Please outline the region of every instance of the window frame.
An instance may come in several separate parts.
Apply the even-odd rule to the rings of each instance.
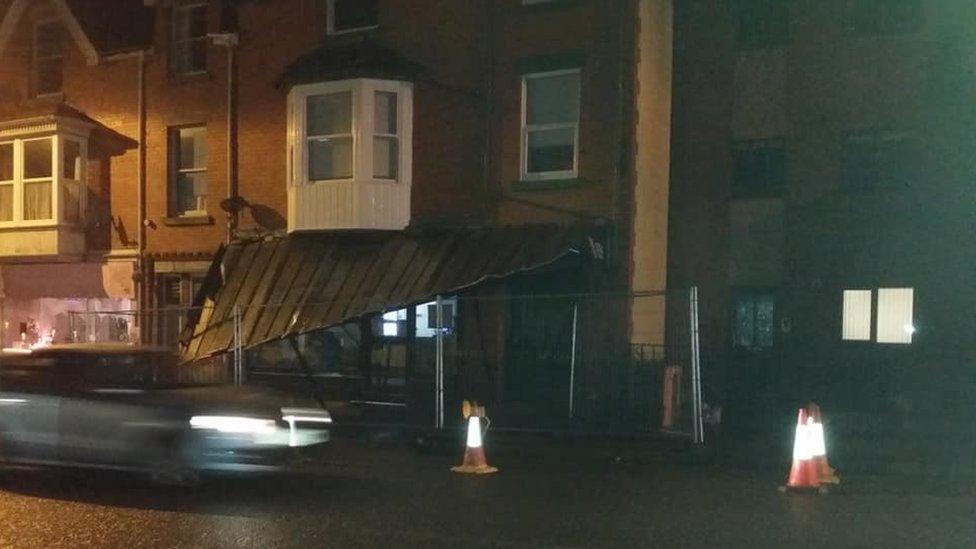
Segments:
[[[181,163],[182,152],[181,131],[191,129],[201,129],[203,142],[205,150],[209,149],[207,139],[207,123],[172,126],[168,128],[169,179],[167,215],[172,218],[208,218],[209,178],[207,178],[207,193],[203,195],[203,210],[199,209],[201,196],[197,195],[197,209],[180,212],[178,208],[180,198],[178,184],[180,175],[189,173],[196,174],[200,173],[207,174],[208,170],[206,164],[201,168],[182,168]],[[209,162],[209,152],[207,152],[207,162]]]
[[[326,5],[327,31],[327,36],[338,36],[348,34],[373,30],[377,29],[380,25],[379,8],[379,2],[377,2],[376,15],[376,24],[346,29],[336,30],[335,25],[336,0],[327,0]]]
[[[303,154],[303,165],[307,183],[324,183],[355,180],[357,176],[357,153],[359,141],[359,133],[357,112],[360,100],[354,84],[349,86],[307,95],[302,100],[302,117],[303,130],[301,135]],[[323,134],[309,135],[308,130],[308,103],[310,98],[317,96],[335,95],[345,93],[350,93],[350,123],[348,133]],[[331,139],[336,138],[349,138],[351,142],[351,168],[349,177],[335,177],[320,179],[312,179],[309,163],[311,147],[310,143],[316,140]]]
[[[63,78],[64,56],[64,46],[63,41],[66,34],[66,29],[60,20],[56,18],[43,18],[35,21],[32,26],[31,45],[31,61],[30,72],[31,96],[39,98],[57,96],[63,93],[64,82]],[[47,62],[57,60],[59,65],[60,83],[56,91],[50,91],[40,92],[40,81],[39,66],[42,61]],[[57,27],[59,32],[58,51],[57,55],[39,57],[38,39],[41,34],[37,31],[43,26],[52,26]]]
[[[538,181],[579,178],[580,125],[583,97],[583,75],[582,66],[562,69],[538,72],[530,72],[522,74],[521,80],[520,149],[520,180],[525,181]],[[549,78],[570,74],[576,74],[578,78],[578,96],[576,113],[574,122],[542,124],[536,124],[531,127],[527,124],[528,98],[528,84],[530,79]],[[572,128],[574,132],[573,168],[569,170],[563,170],[543,172],[528,172],[528,140],[529,132],[534,131],[558,130]]]
[[[0,220],[0,229],[28,228],[62,226],[82,226],[85,222],[87,206],[87,163],[88,137],[82,132],[72,131],[68,128],[60,128],[52,132],[18,135],[5,135],[0,138],[0,145],[13,144],[13,179],[0,182],[1,186],[12,186],[12,220]],[[51,144],[51,171],[49,176],[26,178],[25,142],[49,140]],[[51,216],[40,219],[26,219],[24,214],[25,202],[25,188],[28,183],[49,183]],[[72,141],[79,144],[78,170],[79,179],[69,179],[64,176],[63,169],[64,141]],[[78,184],[78,220],[66,220],[64,206],[64,189],[67,184]]]
[[[298,187],[309,185],[328,185],[349,183],[401,184],[410,185],[412,177],[412,164],[413,86],[410,82],[373,79],[352,79],[299,85],[292,88],[288,101],[289,124],[288,171],[290,185]],[[309,153],[307,129],[307,113],[308,99],[312,96],[351,91],[352,115],[351,126],[353,153],[352,177],[314,180],[309,177]],[[396,94],[398,159],[396,180],[374,176],[375,100],[376,92],[391,92]]]
[[[179,12],[191,12],[196,9],[202,8],[205,27],[209,28],[209,7],[207,2],[202,1],[194,2],[177,2],[172,6],[170,20],[170,42],[169,71],[172,76],[181,77],[190,77],[208,73],[208,61],[205,47],[203,67],[199,69],[187,70],[180,70],[177,53],[181,47],[188,46],[195,42],[202,42],[206,46],[209,34],[205,31],[202,36],[183,39],[178,38],[177,34],[178,30],[177,20]]]

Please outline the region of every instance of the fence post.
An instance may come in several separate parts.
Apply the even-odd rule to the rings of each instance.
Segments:
[[[698,290],[697,286],[691,286],[689,294],[691,370],[693,421],[693,443],[702,445],[704,436],[702,412],[701,378],[700,373],[698,301]]]
[[[436,300],[436,324],[437,328],[436,335],[435,383],[435,428],[440,429],[444,429],[444,329],[443,306],[443,300],[441,295],[437,295]]]
[[[243,384],[243,372],[241,352],[242,343],[241,339],[240,320],[240,305],[235,303],[233,313],[233,358],[234,384],[239,386]]]
[[[568,414],[569,419],[572,420],[574,416],[574,398],[575,376],[577,349],[578,306],[578,302],[574,302],[573,306],[572,341],[570,368],[569,389]]]

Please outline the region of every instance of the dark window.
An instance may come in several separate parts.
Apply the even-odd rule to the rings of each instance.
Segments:
[[[63,54],[62,50],[63,28],[58,22],[49,22],[35,24],[34,31],[33,84],[35,94],[40,95],[58,93],[62,91],[62,75]]]
[[[329,21],[329,29],[331,33],[339,33],[376,27],[378,23],[378,0],[330,0]]]
[[[908,33],[917,30],[922,22],[923,18],[920,0],[850,0],[848,16],[848,26],[852,33],[872,35]]]
[[[733,168],[732,191],[733,197],[753,197],[776,196],[781,195],[785,186],[786,174],[786,155],[782,144],[776,141],[751,141],[737,144],[733,152]]]
[[[882,187],[891,188],[910,185],[914,181],[920,159],[917,152],[917,144],[906,132],[861,132],[847,136],[844,148],[844,184],[848,190],[870,190]]]
[[[736,5],[737,17],[737,44],[740,49],[763,49],[779,47],[786,45],[789,39],[789,14],[787,1],[779,0],[739,0]]]
[[[750,292],[737,294],[733,300],[733,346],[739,348],[770,348],[773,344],[774,332],[775,301],[773,296],[767,293],[760,293]]]
[[[172,34],[172,48],[170,64],[173,74],[180,75],[198,73],[206,70],[207,23],[207,7],[205,3],[188,3],[173,7]]]

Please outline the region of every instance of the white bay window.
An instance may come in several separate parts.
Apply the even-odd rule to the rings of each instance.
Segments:
[[[86,143],[82,136],[57,135],[0,141],[0,228],[7,226],[31,226],[57,224],[76,224],[81,221],[84,204],[84,162]]]
[[[412,85],[404,82],[369,79],[358,79],[296,86],[289,95],[289,230],[344,229],[401,229],[409,224],[412,138]]]
[[[85,252],[84,228],[86,201],[86,164],[89,126],[58,121],[18,128],[13,126],[6,130],[0,130],[0,257],[13,256],[44,256],[75,255]]]

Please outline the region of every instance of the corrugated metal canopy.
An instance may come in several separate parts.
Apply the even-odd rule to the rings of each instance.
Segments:
[[[242,343],[247,348],[292,335],[338,325],[355,318],[430,300],[437,295],[453,293],[483,281],[545,266],[567,255],[588,249],[588,236],[583,231],[542,225],[516,228],[463,229],[432,232],[356,232],[298,233],[279,238],[232,243],[218,256],[202,292],[206,307],[191,317],[185,336],[185,360],[196,360],[227,351],[233,345],[235,305],[241,305]]]

